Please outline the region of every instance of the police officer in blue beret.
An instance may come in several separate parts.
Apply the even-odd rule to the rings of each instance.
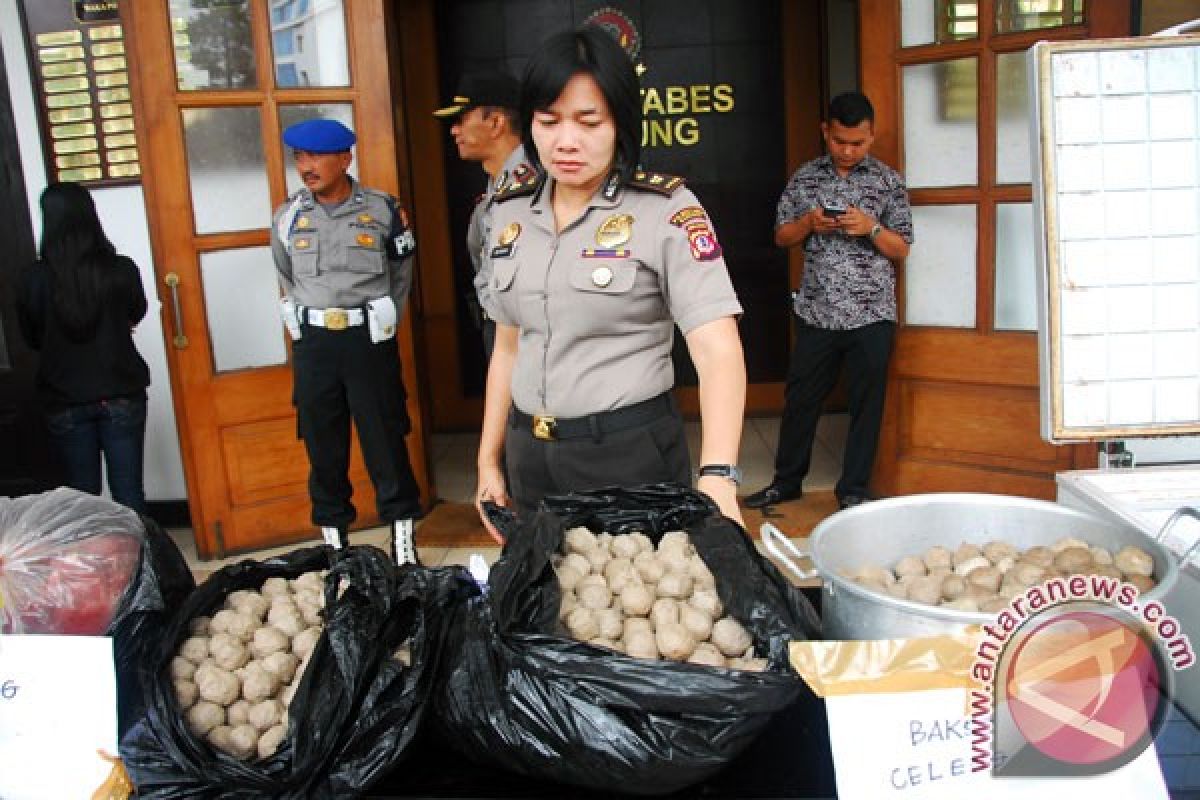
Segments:
[[[356,516],[348,474],[352,417],[369,474],[375,487],[378,513],[392,528],[392,553],[397,564],[418,563],[413,527],[420,515],[419,492],[404,439],[410,428],[395,335],[412,281],[412,255],[416,244],[405,212],[391,195],[364,187],[347,174],[356,135],[339,121],[313,118],[286,128],[282,139],[293,150],[295,165],[305,186],[275,210],[270,243],[284,294],[281,305],[284,322],[293,340],[294,387],[293,400],[310,464],[309,486],[313,523],[319,526],[328,545],[345,548],[348,529]]]

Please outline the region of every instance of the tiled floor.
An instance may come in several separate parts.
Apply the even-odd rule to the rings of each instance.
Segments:
[[[436,485],[442,500],[453,502],[471,502],[476,486],[475,464],[478,435],[474,433],[434,435],[432,445]],[[779,418],[748,418],[743,429],[740,462],[744,474],[743,493],[749,494],[768,484],[773,476],[774,454],[778,435]],[[825,414],[820,421],[809,474],[804,486],[805,491],[832,489],[839,474],[848,421],[847,414]],[[199,579],[227,564],[249,558],[260,559],[295,549],[296,545],[241,554],[224,560],[201,561],[197,556],[191,530],[187,528],[169,530]],[[426,566],[465,564],[473,553],[480,553],[490,565],[498,556],[499,548],[421,548],[418,553]],[[371,544],[387,549],[389,533],[384,526],[351,533],[351,544]],[[699,454],[700,432],[698,423],[689,422],[686,429],[693,459]]]

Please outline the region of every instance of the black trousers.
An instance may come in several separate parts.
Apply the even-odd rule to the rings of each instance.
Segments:
[[[520,510],[534,511],[545,496],[608,486],[634,486],[647,483],[670,482],[691,486],[691,466],[685,430],[679,410],[672,401],[669,413],[642,425],[603,435],[598,440],[588,437],[547,441],[534,438],[531,428],[516,425],[511,416],[505,439],[505,460],[509,494]]]
[[[888,367],[896,325],[888,320],[849,330],[828,330],[799,324],[786,382],[785,407],[781,423],[775,466],[775,483],[787,489],[799,489],[810,467],[812,450],[823,403],[833,388],[843,364],[846,371],[850,418],[850,426],[844,452],[842,473],[834,491],[840,499],[851,495],[866,496],[877,447],[884,405]]]
[[[404,436],[410,431],[399,357],[395,340],[372,344],[366,325],[335,331],[305,325],[302,338],[293,343],[294,373],[293,402],[297,410],[299,435],[304,441],[310,464],[309,490],[312,503],[312,522],[319,526],[348,527],[356,517],[349,477],[351,419],[357,429],[365,463],[376,492],[378,514],[384,521],[420,517],[419,490],[411,467]]]

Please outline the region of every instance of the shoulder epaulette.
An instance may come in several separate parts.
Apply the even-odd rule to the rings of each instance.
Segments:
[[[544,174],[539,171],[531,170],[523,175],[519,175],[514,172],[497,189],[494,195],[494,202],[503,202],[513,198],[532,194],[538,190],[544,178]]]
[[[667,196],[671,195],[685,184],[685,179],[680,176],[638,170],[626,185],[634,188],[657,193]]]

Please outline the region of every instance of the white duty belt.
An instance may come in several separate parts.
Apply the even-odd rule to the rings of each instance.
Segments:
[[[302,312],[304,321],[313,326],[325,328],[329,330],[343,330],[347,328],[363,325],[366,320],[365,311],[361,308],[344,309],[340,308],[329,308],[321,309],[305,307]]]

